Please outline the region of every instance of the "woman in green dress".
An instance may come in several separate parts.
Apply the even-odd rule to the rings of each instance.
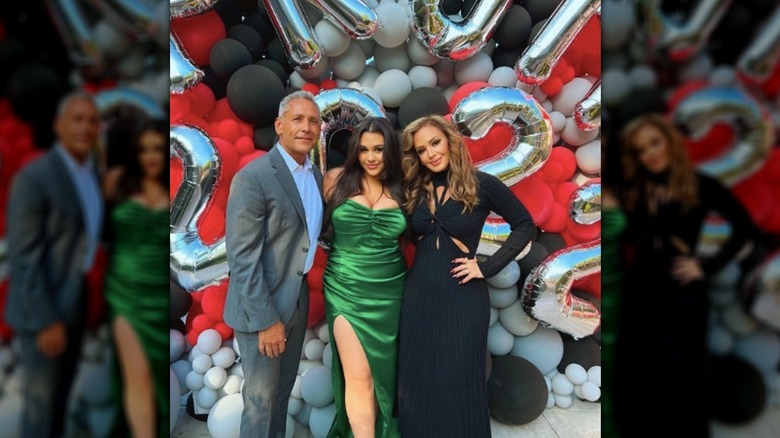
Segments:
[[[401,152],[398,138],[390,122],[382,118],[367,118],[357,128],[351,137],[345,165],[327,172],[324,183],[324,190],[327,203],[323,239],[330,247],[323,283],[326,315],[331,335],[333,356],[332,367],[334,398],[337,412],[328,437],[399,437],[397,421],[393,416],[396,385],[397,338],[402,295],[406,273],[406,263],[400,248],[400,240],[407,228],[407,219],[400,207],[404,203],[401,183]]]
[[[169,435],[169,326],[169,196],[166,151],[168,147],[168,127],[166,121],[160,120],[141,127],[133,144],[132,160],[120,168],[111,169],[105,180],[104,188],[110,210],[109,223],[109,261],[105,281],[105,292],[116,356],[112,382],[118,405],[123,407],[123,414],[118,416],[111,436],[155,437]]]

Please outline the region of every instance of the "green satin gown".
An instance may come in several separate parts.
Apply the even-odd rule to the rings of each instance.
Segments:
[[[399,245],[399,237],[406,228],[405,216],[400,208],[377,209],[373,210],[352,200],[347,200],[335,209],[332,216],[334,235],[323,279],[323,288],[325,299],[325,310],[331,336],[333,389],[337,414],[327,437],[352,437],[344,400],[344,378],[333,331],[333,321],[341,314],[352,326],[363,347],[371,369],[378,408],[375,436],[384,438],[399,437],[397,419],[392,415],[396,392],[397,358],[397,339],[402,296],[406,274],[406,263]]]
[[[133,200],[128,200],[117,205],[110,214],[111,235],[110,240],[108,266],[105,279],[105,293],[110,321],[120,316],[125,317],[132,327],[146,355],[153,381],[154,400],[158,424],[158,436],[168,436],[170,431],[169,398],[169,289],[169,209],[151,210]],[[130,436],[122,411],[122,377],[117,356],[112,378],[116,403],[120,408],[112,436]]]

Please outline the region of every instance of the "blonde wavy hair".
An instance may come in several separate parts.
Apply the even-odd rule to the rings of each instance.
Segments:
[[[478,181],[476,175],[476,169],[472,162],[466,146],[460,134],[452,123],[438,115],[430,115],[419,118],[408,125],[402,132],[403,149],[402,164],[404,189],[406,200],[402,206],[409,215],[424,200],[433,199],[433,186],[431,182],[431,173],[422,163],[416,151],[414,140],[414,136],[422,127],[431,126],[442,132],[447,140],[450,154],[449,163],[448,185],[451,198],[464,204],[464,212],[472,210],[478,204]]]
[[[653,183],[650,173],[646,171],[639,158],[634,146],[634,141],[639,130],[648,125],[653,126],[659,130],[667,141],[669,158],[669,177],[665,187],[671,200],[679,202],[682,206],[684,211],[688,211],[698,204],[698,185],[695,169],[688,155],[683,136],[672,122],[661,114],[645,114],[631,120],[621,131],[620,137],[621,149],[621,165],[626,186],[623,190],[625,207],[630,213],[637,209],[640,200],[645,199],[648,203],[647,207],[650,212],[656,212],[656,205],[652,200],[649,192]]]

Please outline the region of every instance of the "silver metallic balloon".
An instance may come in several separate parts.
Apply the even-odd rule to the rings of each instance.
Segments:
[[[667,15],[661,8],[662,0],[639,0],[640,24],[647,44],[650,48],[660,52],[676,62],[688,59],[699,52],[709,39],[713,31],[727,10],[732,0],[699,0],[691,11],[687,19],[683,21],[679,17]]]
[[[747,283],[748,288],[753,288],[756,295],[750,310],[750,312],[755,318],[777,330],[780,330],[780,252],[776,252],[765,261],[751,274]]]
[[[102,90],[96,94],[95,101],[100,113],[103,114],[121,105],[127,105],[132,106],[140,110],[147,116],[153,118],[167,118],[168,115],[152,97],[137,90],[126,86],[121,86],[116,88]]]
[[[725,123],[735,130],[736,139],[733,145],[720,156],[699,164],[699,170],[722,181],[726,185],[732,185],[756,172],[764,163],[774,144],[774,132],[770,115],[757,100],[744,90],[734,87],[714,87],[697,90],[681,100],[673,110],[673,122],[682,128],[692,138],[703,136],[717,123]]]
[[[591,131],[600,128],[601,122],[601,81],[597,80],[586,95],[584,99],[576,104],[573,114],[574,119],[579,130],[584,131]]]
[[[777,6],[768,20],[764,23],[762,28],[756,35],[748,48],[741,56],[737,63],[737,67],[739,71],[749,78],[758,81],[765,81],[780,61],[780,6]]]
[[[322,118],[322,126],[320,138],[311,153],[312,162],[321,169],[323,173],[327,171],[327,140],[330,135],[339,130],[344,129],[353,131],[362,120],[367,117],[386,117],[386,113],[383,107],[367,94],[359,90],[350,88],[336,88],[320,92],[315,98]]]
[[[475,140],[484,137],[495,124],[507,124],[513,132],[512,140],[500,154],[475,164],[481,170],[497,177],[509,187],[538,171],[549,158],[552,149],[554,129],[548,113],[533,96],[517,88],[505,87],[486,87],[473,92],[459,102],[452,112],[452,121],[463,135]]]
[[[204,72],[195,66],[178,43],[174,33],[172,31],[170,35],[169,54],[169,59],[170,65],[169,69],[170,83],[170,93],[175,94],[181,94],[190,88],[198,84],[204,78]]]
[[[298,1],[280,0],[262,0],[287,55],[288,62],[294,67],[306,70],[313,68],[320,60],[323,55],[310,24],[304,13],[302,8]]]
[[[601,240],[569,246],[549,255],[527,276],[520,298],[523,308],[528,314],[545,326],[554,328],[577,339],[594,334],[600,325],[600,312],[596,306],[571,294],[571,285],[577,280],[601,271]]]
[[[569,200],[569,215],[573,221],[579,224],[589,225],[597,222],[601,220],[601,181],[598,179],[593,179],[583,184],[573,192]]]
[[[352,38],[359,39],[365,39],[370,37],[378,30],[378,18],[374,9],[367,3],[362,0],[311,0],[309,1],[327,17],[329,16],[346,34]]]
[[[139,37],[144,37],[154,20],[155,14],[153,3],[145,1],[131,0],[86,0],[91,4],[108,20],[112,23],[134,33]]]
[[[45,0],[46,7],[63,41],[67,51],[73,63],[79,67],[103,64],[102,55],[93,39],[91,26],[85,15],[79,0]]]
[[[197,223],[210,203],[212,194],[219,180],[221,165],[221,160],[214,144],[205,132],[194,126],[179,125],[170,127],[170,158],[180,158],[184,172],[183,180],[171,204],[170,211],[170,264],[171,278],[185,290],[194,291],[216,284],[228,277],[228,268],[225,241],[224,237],[209,245],[204,244],[198,233]]]
[[[460,60],[468,58],[480,51],[492,36],[500,20],[512,5],[512,0],[479,0],[465,17],[463,21],[457,23],[443,13],[440,7],[441,0],[409,0],[410,4],[413,9],[413,22],[417,37],[430,53],[441,58],[448,58],[452,60]]]
[[[600,13],[601,0],[562,0],[518,60],[515,66],[515,70],[519,80],[527,84],[534,85],[540,84],[549,78],[554,67],[576,36],[592,17]]]
[[[217,0],[170,0],[170,18],[173,19],[190,17],[198,15],[208,11],[219,1]]]

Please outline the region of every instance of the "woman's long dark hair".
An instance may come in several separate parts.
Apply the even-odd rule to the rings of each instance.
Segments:
[[[322,240],[329,243],[333,236],[332,216],[334,209],[350,198],[362,192],[363,170],[359,161],[359,149],[361,136],[365,133],[380,133],[384,139],[384,145],[382,156],[384,169],[378,178],[387,189],[385,193],[402,206],[404,202],[404,195],[402,186],[401,149],[399,138],[391,122],[385,118],[377,117],[368,117],[361,122],[350,137],[346,160],[343,166],[343,171],[335,182],[330,195],[325,212],[324,219],[325,226]]]
[[[140,150],[140,140],[143,135],[149,132],[155,132],[160,134],[164,140],[169,137],[170,126],[168,120],[158,119],[150,119],[140,124],[139,128],[135,132],[133,140],[131,144],[132,153],[127,155],[131,157],[123,167],[124,168],[118,182],[117,189],[111,200],[112,204],[116,205],[141,192],[141,182],[144,176],[139,160]],[[169,167],[164,165],[164,171],[158,176],[158,180],[163,187],[169,187]]]

